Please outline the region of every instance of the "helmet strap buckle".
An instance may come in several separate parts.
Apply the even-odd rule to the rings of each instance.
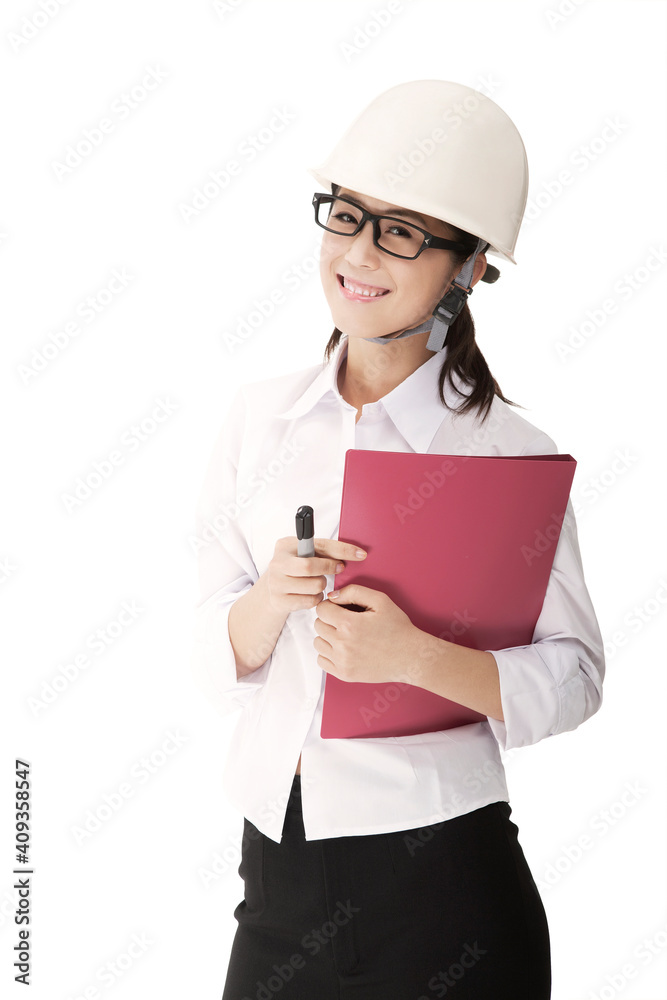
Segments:
[[[486,244],[484,240],[478,238],[477,245],[473,253],[465,263],[448,290],[438,303],[433,311],[434,320],[426,346],[429,351],[441,352],[445,346],[448,330],[463,308],[472,289],[469,283],[472,277],[476,258]],[[462,284],[457,283],[457,278]]]
[[[460,312],[472,291],[470,287],[466,288],[454,282],[443,297],[438,303],[433,311],[433,315],[441,319],[449,325],[453,322]]]

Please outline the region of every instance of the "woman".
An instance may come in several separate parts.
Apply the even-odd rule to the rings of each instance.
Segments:
[[[195,660],[203,680],[228,709],[242,706],[224,775],[225,791],[245,818],[240,873],[246,882],[222,1000],[340,1000],[422,1000],[452,995],[457,1000],[547,1000],[552,980],[546,915],[512,823],[501,753],[577,727],[600,707],[604,669],[602,640],[583,576],[573,511],[568,505],[541,614],[530,646],[483,652],[433,637],[421,686],[485,714],[487,720],[439,732],[394,738],[322,739],[319,734],[326,672],[353,681],[382,682],[421,662],[424,636],[383,592],[352,584],[324,598],[344,564],[362,561],[366,553],[337,538],[345,450],[352,448],[443,454],[523,455],[556,453],[554,441],[511,408],[481,357],[466,300],[478,280],[498,277],[487,265],[485,250],[511,262],[527,194],[526,152],[514,124],[494,102],[465,86],[434,80],[403,83],[382,94],[357,118],[324,165],[311,172],[327,190],[314,195],[316,221],[322,227],[321,280],[336,327],[325,351],[325,364],[240,387],[212,455],[198,511],[200,602]],[[293,515],[303,503],[315,510],[315,557],[298,557]]]

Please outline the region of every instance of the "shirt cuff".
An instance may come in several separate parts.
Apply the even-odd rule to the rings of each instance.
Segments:
[[[504,722],[487,717],[490,727],[502,750],[531,745],[547,737],[575,729],[599,707],[600,699],[598,689],[591,682],[589,690],[580,672],[580,647],[576,640],[563,639],[558,642],[544,642],[497,651],[489,650],[497,661]]]
[[[272,653],[262,666],[238,680],[235,656],[229,635],[228,620],[231,608],[236,601],[251,589],[251,583],[238,592],[213,596],[195,610],[194,647],[191,660],[191,667],[198,685],[223,713],[227,714],[245,705],[266,680],[272,657]]]

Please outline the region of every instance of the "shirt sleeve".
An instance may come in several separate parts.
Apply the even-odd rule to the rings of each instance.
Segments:
[[[572,502],[568,501],[542,609],[535,628],[531,645],[489,651],[497,661],[504,722],[486,717],[502,751],[536,743],[544,738],[575,729],[595,713],[601,705],[605,665],[603,640],[585,581]],[[546,435],[541,435],[536,448],[524,449],[525,454],[541,454],[556,453],[556,447]]]
[[[273,654],[256,670],[240,679],[236,675],[236,661],[228,630],[229,612],[235,601],[248,592],[259,576],[238,518],[245,501],[237,492],[237,471],[242,448],[246,416],[245,396],[242,386],[233,399],[226,418],[216,438],[197,505],[195,537],[192,544],[196,551],[199,588],[199,600],[194,610],[194,642],[191,665],[197,684],[224,714],[244,706],[265,681]]]

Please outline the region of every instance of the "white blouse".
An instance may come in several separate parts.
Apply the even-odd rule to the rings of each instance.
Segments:
[[[600,708],[605,667],[602,636],[584,579],[574,514],[569,501],[544,602],[531,645],[491,651],[498,665],[504,722],[491,718],[449,730],[401,737],[329,739],[319,737],[326,672],[317,664],[315,608],[290,613],[271,655],[261,667],[239,680],[228,630],[228,610],[266,571],[279,538],[295,535],[295,512],[303,503],[314,507],[315,537],[338,538],[345,452],[349,448],[463,455],[520,455],[558,453],[554,441],[496,396],[484,424],[473,414],[454,416],[438,399],[438,376],[445,353],[435,354],[381,400],[365,405],[357,423],[356,409],[342,398],[337,387],[338,369],[348,350],[344,334],[330,362],[239,387],[215,443],[199,500],[196,521],[200,599],[195,611],[195,636],[192,665],[200,684],[225,713],[240,709],[223,775],[223,787],[232,804],[268,837],[279,844],[289,795],[300,753],[303,816],[306,840],[412,829],[442,821],[509,797],[500,751],[529,745],[579,726]],[[453,407],[462,401],[446,384],[445,397]],[[329,576],[325,593],[333,589],[334,577]]]

